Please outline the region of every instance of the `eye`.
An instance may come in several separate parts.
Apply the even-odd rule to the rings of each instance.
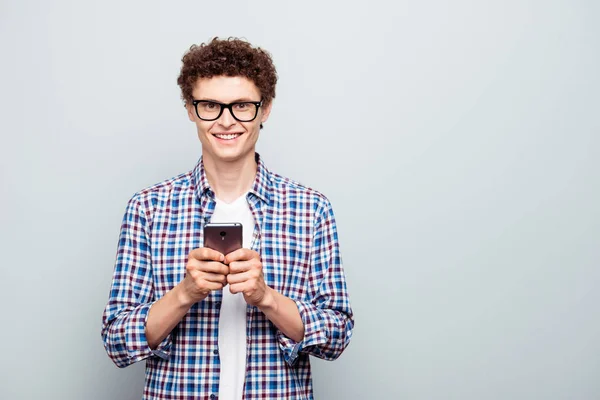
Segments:
[[[203,105],[206,110],[214,110],[218,108],[219,107],[218,104],[217,104],[213,102],[207,102],[203,103]]]
[[[248,110],[251,106],[253,104],[249,103],[245,102],[246,103],[238,103],[234,105],[235,109],[240,111],[244,111]]]

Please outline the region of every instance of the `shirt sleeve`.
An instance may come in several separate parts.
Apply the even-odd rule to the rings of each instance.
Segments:
[[[338,358],[350,342],[354,325],[353,313],[351,308],[342,264],[334,215],[330,204],[327,200],[316,222],[311,253],[311,268],[309,273],[307,298],[300,300],[294,299],[304,325],[305,332],[302,342],[296,342],[278,331],[277,335],[280,347],[288,364],[293,365],[299,354],[309,354],[327,360],[334,360]]]
[[[110,358],[119,367],[124,367],[152,356],[168,358],[172,340],[170,334],[160,343],[156,350],[152,350],[148,344],[145,332],[146,321],[150,308],[154,302],[153,285],[150,250],[147,229],[147,217],[138,199],[134,196],[129,202],[122,222],[113,277],[108,302],[102,317],[102,336],[105,348]]]

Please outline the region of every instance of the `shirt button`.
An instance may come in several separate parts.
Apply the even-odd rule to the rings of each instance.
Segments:
[[[214,307],[216,308],[220,308],[221,304],[221,301],[216,301]]]
[[[218,355],[219,352],[216,348],[214,351],[213,349],[213,354],[216,355]]]
[[[217,398],[218,397],[214,394],[211,394],[210,397],[210,399],[214,399],[213,400]]]

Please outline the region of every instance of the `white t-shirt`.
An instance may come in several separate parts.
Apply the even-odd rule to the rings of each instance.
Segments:
[[[224,286],[219,321],[218,341],[220,364],[219,399],[224,400],[242,400],[246,368],[246,311],[247,305],[242,293],[232,294],[229,290],[229,286]],[[250,248],[252,240],[255,221],[244,194],[233,202],[228,204],[216,198],[216,205],[210,221],[216,223],[239,222],[243,227],[243,248]]]

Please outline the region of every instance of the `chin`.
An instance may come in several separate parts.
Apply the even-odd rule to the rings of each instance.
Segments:
[[[216,161],[229,162],[233,162],[241,160],[247,157],[251,154],[253,158],[254,153],[253,149],[249,150],[231,149],[217,149],[217,151],[212,152],[212,155],[215,160]]]

